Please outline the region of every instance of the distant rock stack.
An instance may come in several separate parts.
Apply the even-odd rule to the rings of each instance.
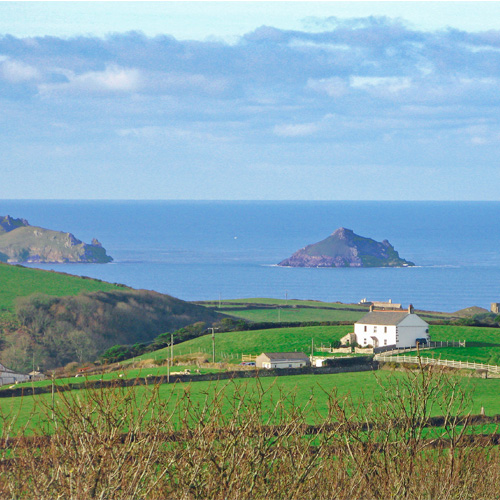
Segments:
[[[357,235],[352,230],[341,227],[324,240],[307,246],[297,251],[290,257],[280,262],[278,266],[295,267],[405,267],[414,266],[414,263],[400,258],[398,253],[387,239],[380,242]]]
[[[0,217],[0,262],[17,263],[107,263],[113,260],[106,252],[99,241],[95,237],[90,245],[83,242],[70,233],[50,230],[39,227],[31,226],[26,219],[14,219],[8,215]]]

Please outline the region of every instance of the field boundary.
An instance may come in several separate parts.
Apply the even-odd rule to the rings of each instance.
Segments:
[[[62,385],[54,385],[54,392],[64,392],[73,390],[127,387],[145,385],[170,384],[190,382],[217,381],[235,379],[289,376],[334,374],[352,372],[373,371],[378,369],[378,363],[374,361],[373,356],[362,356],[355,358],[340,358],[336,360],[334,365],[325,367],[314,367],[244,370],[202,374],[172,375],[168,379],[166,375],[160,376],[142,377],[127,379],[99,380],[93,381],[85,380],[80,383],[74,383]],[[0,391],[0,398],[28,396],[51,393],[52,385],[38,387],[19,387]]]
[[[436,358],[430,358],[426,357],[394,355],[393,356],[387,355],[376,355],[374,360],[384,362],[391,362],[415,364],[443,366],[460,369],[485,370],[489,372],[499,374],[500,372],[500,366],[481,363],[463,361],[447,360]]]

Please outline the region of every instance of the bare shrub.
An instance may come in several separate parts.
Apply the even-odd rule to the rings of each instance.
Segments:
[[[255,499],[377,499],[381,498],[452,499],[498,498],[497,485],[500,478],[500,453],[489,437],[470,435],[469,400],[461,383],[443,371],[422,369],[416,372],[407,371],[404,378],[393,376],[381,382],[381,395],[374,403],[356,402],[349,397],[339,398],[334,391],[326,391],[327,406],[317,407],[314,393],[300,404],[296,393],[286,391],[275,382],[266,388],[258,379],[252,382],[232,381],[211,384],[202,392],[193,390],[193,385],[133,387],[119,387],[60,393],[49,399],[38,398],[31,420],[43,413],[42,425],[34,426],[30,419],[15,431],[21,413],[0,413],[2,428],[0,455],[0,498],[72,498],[77,500],[95,498]],[[432,421],[439,414],[439,422]]]

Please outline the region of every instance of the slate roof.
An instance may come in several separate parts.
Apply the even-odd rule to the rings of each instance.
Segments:
[[[264,354],[271,360],[298,360],[309,359],[309,358],[305,353],[301,352],[278,352],[270,353],[266,352],[262,354]]]
[[[374,311],[370,312],[356,322],[356,324],[377,325],[397,325],[410,314],[407,312],[381,311]]]

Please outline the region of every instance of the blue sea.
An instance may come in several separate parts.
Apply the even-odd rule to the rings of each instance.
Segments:
[[[326,301],[357,302],[364,298],[371,300],[391,300],[422,309],[452,312],[473,305],[489,308],[491,302],[500,302],[500,202],[434,202],[282,201],[72,201],[0,200],[0,215],[26,218],[32,225],[69,232],[87,243],[95,236],[115,260],[110,264],[60,264],[31,266],[101,279],[165,293],[187,300],[210,300],[260,297],[310,299]],[[342,226],[351,229],[356,233],[380,241],[387,238],[402,257],[418,264],[413,268],[373,268],[323,269],[281,268],[275,265],[300,248],[323,239]]]

